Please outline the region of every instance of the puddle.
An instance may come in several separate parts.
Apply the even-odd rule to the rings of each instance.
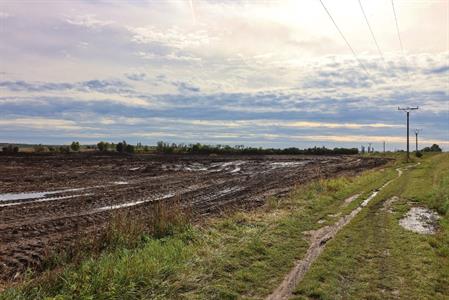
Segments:
[[[161,200],[170,198],[176,196],[172,192],[161,197],[153,199],[147,199],[131,202],[124,203],[122,204],[107,206],[99,208],[95,211],[103,211],[112,210],[129,207],[135,206],[143,203]]]
[[[290,167],[301,166],[308,164],[311,161],[289,161],[287,162],[275,162],[271,163],[271,166],[274,168]]]
[[[12,201],[16,200],[20,200],[37,199],[44,198],[49,195],[51,195],[68,192],[81,191],[86,189],[88,188],[76,188],[74,189],[69,189],[53,191],[36,192],[22,193],[10,193],[0,194],[0,202]]]
[[[0,207],[14,206],[19,205],[34,203],[44,202],[51,201],[69,199],[84,196],[88,196],[95,195],[92,193],[86,193],[84,194],[73,195],[65,196],[53,197],[45,198],[41,198],[36,200],[30,201],[24,201],[9,203],[4,204],[0,204]]]
[[[113,184],[118,185],[126,185],[130,183],[126,181],[116,181],[114,182],[113,183]]]
[[[407,230],[415,232],[421,234],[432,234],[436,233],[437,221],[440,217],[436,212],[426,208],[420,207],[412,207],[409,211],[399,222],[400,225]]]

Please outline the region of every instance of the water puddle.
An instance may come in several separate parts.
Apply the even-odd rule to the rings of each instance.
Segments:
[[[402,219],[400,219],[399,223],[404,229],[415,232],[421,234],[435,234],[437,227],[437,222],[440,217],[436,212],[426,208],[420,207],[412,207]]]
[[[130,183],[126,181],[116,181],[114,182],[113,183],[113,184],[118,185],[126,185]]]
[[[84,190],[89,188],[75,188],[73,189],[69,189],[53,191],[36,192],[20,193],[10,193],[0,194],[0,202],[13,201],[18,200],[22,200],[37,199],[44,198],[50,195],[58,194],[62,193],[80,191]]]
[[[102,211],[113,210],[123,208],[130,207],[149,202],[161,200],[170,198],[175,196],[175,194],[171,193],[170,193],[158,198],[145,199],[137,201],[124,203],[116,205],[105,206],[97,209],[96,211]]]
[[[95,194],[92,193],[84,193],[86,194],[81,194],[65,196],[53,197],[46,198],[42,198],[32,201],[24,201],[9,203],[4,204],[0,204],[0,207],[3,207],[20,205],[32,203],[37,203],[51,201],[68,199],[85,196],[90,196]]]

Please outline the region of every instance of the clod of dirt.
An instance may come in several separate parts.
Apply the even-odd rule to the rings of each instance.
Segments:
[[[440,217],[437,213],[429,209],[421,207],[412,207],[406,215],[398,222],[402,227],[408,230],[421,234],[433,234],[436,232],[437,222]]]

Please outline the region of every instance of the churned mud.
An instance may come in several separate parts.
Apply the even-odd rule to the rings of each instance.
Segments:
[[[361,171],[383,165],[387,160],[376,158],[361,158],[353,156],[251,156],[147,155],[80,154],[68,155],[26,155],[12,156],[0,155],[0,281],[7,281],[19,276],[26,268],[38,269],[48,250],[59,250],[70,245],[79,235],[92,234],[103,229],[115,211],[124,210],[138,214],[145,214],[156,201],[177,201],[191,209],[196,218],[200,219],[232,207],[249,208],[261,206],[268,197],[284,195],[298,184],[302,184],[314,179],[357,173]]]

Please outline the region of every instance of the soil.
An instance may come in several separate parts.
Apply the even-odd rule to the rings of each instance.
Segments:
[[[149,209],[154,201],[171,201],[175,199],[190,206],[198,220],[231,208],[252,208],[262,205],[268,197],[284,195],[297,185],[316,179],[346,174],[350,175],[385,164],[386,159],[351,156],[245,156],[149,155],[126,155],[91,153],[43,155],[33,154],[9,156],[0,154],[0,281],[6,282],[18,278],[28,268],[38,270],[49,251],[59,250],[69,246],[78,236],[95,233],[102,229],[116,210],[125,210],[137,214]]]

